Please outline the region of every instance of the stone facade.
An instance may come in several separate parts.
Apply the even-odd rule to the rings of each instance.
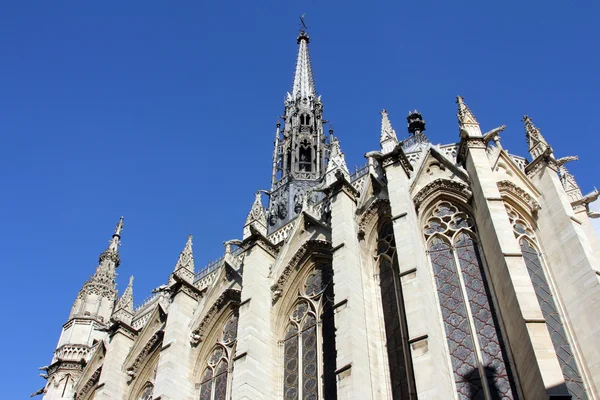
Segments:
[[[218,261],[196,271],[190,236],[167,283],[155,289],[151,298],[137,308],[133,308],[133,278],[119,299],[115,282],[123,222],[121,218],[107,250],[101,254],[96,273],[82,288],[65,323],[50,366],[43,367],[46,385],[35,394],[47,399],[200,400],[251,399],[599,399],[600,379],[600,247],[592,219],[600,216],[590,205],[599,195],[597,191],[584,196],[564,165],[575,157],[558,158],[530,117],[523,118],[531,159],[509,154],[498,137],[504,126],[483,133],[477,119],[461,97],[457,97],[459,142],[442,145],[429,144],[420,112],[408,114],[408,138],[399,142],[386,110],[382,112],[381,149],[365,153],[367,165],[351,175],[347,169],[340,142],[331,129],[325,135],[322,98],[316,93],[308,50],[309,36],[303,31],[298,38],[298,56],[292,93],[287,93],[283,121],[277,123],[271,190],[257,192],[239,239],[225,242],[225,255]],[[262,204],[263,194],[270,197],[267,209]]]

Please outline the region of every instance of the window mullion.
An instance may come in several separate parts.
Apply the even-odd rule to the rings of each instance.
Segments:
[[[298,350],[299,354],[298,355],[298,400],[301,400],[303,397],[303,360],[302,356],[303,352],[303,346],[302,335],[303,331],[301,330],[301,326],[299,323],[298,336],[297,334],[298,346]]]
[[[475,324],[468,295],[463,277],[462,276],[462,267],[458,258],[456,247],[452,245],[452,253],[456,267],[457,274],[460,285],[460,288],[469,322],[469,326],[475,347],[475,353],[478,367],[481,378],[482,387],[484,391],[485,398],[488,400],[492,400],[490,389],[488,385],[487,377],[483,365],[482,353],[477,332],[475,328]]]

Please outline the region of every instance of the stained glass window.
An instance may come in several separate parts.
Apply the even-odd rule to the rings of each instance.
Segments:
[[[398,275],[399,271],[392,223],[389,219],[380,228],[378,241],[379,277],[386,336],[386,343],[393,400],[416,398],[412,370],[412,363],[409,350],[408,337],[401,288]]]
[[[199,384],[199,400],[226,400],[228,391],[231,384],[229,367],[235,348],[235,343],[237,338],[238,310],[236,309],[223,326],[221,338],[212,351],[208,358],[206,367]]]
[[[324,282],[328,281],[327,265],[320,265],[309,273],[302,288],[300,299],[291,310],[288,324],[283,342],[284,372],[283,399],[288,400],[317,400],[319,396],[320,375],[319,370],[319,363],[326,359],[331,359],[331,349],[336,350],[332,345],[333,335],[328,331],[333,330],[331,310],[327,309],[328,300],[326,296],[328,285]],[[335,390],[335,378],[332,372],[335,371],[335,356],[333,356],[333,364],[324,366],[323,371],[323,390],[328,399],[335,399],[335,392],[331,393],[331,389]],[[317,322],[317,310],[321,311],[322,318],[323,340],[322,350],[318,345],[319,330]]]
[[[536,240],[532,227],[520,214],[517,210],[506,204],[508,216],[513,226],[514,235],[519,241],[527,269],[539,304],[554,346],[567,388],[573,399],[588,399],[584,383],[578,368],[572,348],[545,272],[540,255],[533,244]]]
[[[486,390],[492,398],[505,399],[516,399],[514,384],[508,363],[501,334],[497,320],[478,247],[474,239],[474,223],[469,215],[448,202],[442,201],[436,205],[423,231],[429,243],[429,254],[438,290],[438,297],[447,338],[458,396],[460,400],[484,399]]]

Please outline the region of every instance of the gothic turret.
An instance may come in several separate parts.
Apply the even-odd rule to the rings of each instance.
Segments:
[[[320,183],[326,171],[326,160],[328,153],[328,143],[324,132],[322,115],[323,107],[320,97],[316,92],[310,60],[308,46],[310,40],[308,34],[302,29],[297,39],[298,51],[295,74],[292,89],[286,96],[282,129],[279,121],[277,125],[273,163],[272,184],[268,214],[268,233],[272,232],[284,225],[300,213],[303,199],[308,189]]]
[[[93,276],[84,284],[75,301],[67,321],[63,326],[62,332],[51,363],[47,368],[48,373],[47,377],[48,381],[44,390],[46,397],[53,399],[73,399],[74,384],[80,376],[87,362],[94,353],[96,345],[106,337],[110,318],[113,313],[117,299],[116,276],[116,270],[120,263],[118,248],[120,244],[121,233],[123,228],[123,216],[118,223],[107,248],[99,257],[99,263]],[[123,308],[129,310],[124,298]],[[128,297],[132,294],[130,288]]]
[[[106,323],[112,313],[117,296],[116,284],[115,280],[116,276],[116,270],[120,263],[118,248],[120,244],[121,233],[123,228],[123,217],[121,217],[112,236],[109,246],[99,257],[99,264],[96,268],[95,274],[84,284],[78,295],[71,312],[70,318],[79,317],[91,318],[101,323]]]

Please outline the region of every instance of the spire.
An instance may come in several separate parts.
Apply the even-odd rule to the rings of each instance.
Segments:
[[[458,110],[457,117],[458,119],[461,137],[465,136],[473,137],[482,136],[479,124],[474,115],[470,109],[466,104],[462,96],[457,96],[456,102],[458,106]]]
[[[548,149],[552,150],[542,135],[539,129],[533,124],[532,119],[528,115],[524,115],[522,121],[525,124],[526,138],[531,156],[535,159],[544,153]]]
[[[316,97],[316,92],[313,77],[308,48],[308,45],[310,40],[308,35],[303,28],[297,38],[298,46],[298,53],[295,73],[292,94],[292,99]]]
[[[267,235],[267,218],[265,210],[262,204],[261,197],[261,191],[257,191],[255,195],[255,199],[246,220],[244,228],[243,237],[245,239],[251,235],[250,225],[263,235]]]
[[[389,153],[394,149],[398,142],[397,136],[395,130],[393,129],[386,109],[383,109],[381,112],[382,117],[381,132],[380,141],[381,147],[384,153]]]
[[[344,155],[341,150],[339,141],[337,137],[330,135],[330,151],[329,160],[327,165],[326,178],[326,184],[329,185],[333,182],[336,181],[335,174],[337,171],[341,171],[349,179],[349,172],[347,168]]]
[[[113,320],[118,320],[126,323],[130,325],[132,321],[134,313],[133,302],[133,283],[134,277],[130,276],[128,285],[118,302],[112,317]]]

